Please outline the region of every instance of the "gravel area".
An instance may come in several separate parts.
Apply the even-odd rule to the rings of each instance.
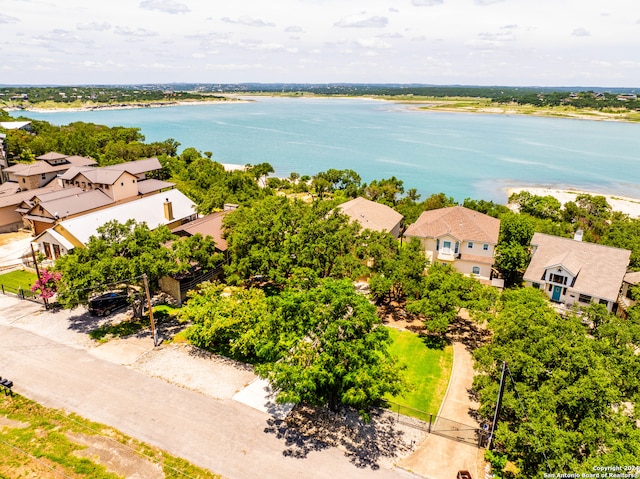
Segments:
[[[194,390],[218,399],[230,399],[238,392],[250,384],[256,377],[251,366],[221,357],[187,344],[169,344],[146,352],[132,364],[132,368],[150,376],[158,377],[174,384]]]

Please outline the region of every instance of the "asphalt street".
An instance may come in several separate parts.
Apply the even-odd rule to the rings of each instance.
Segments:
[[[217,400],[207,396],[143,374],[124,366],[103,360],[74,345],[66,345],[12,325],[24,315],[38,314],[37,305],[24,301],[13,300],[9,306],[6,301],[0,301],[0,376],[13,379],[15,391],[44,405],[76,413],[89,419],[112,426],[133,437],[156,446],[229,478],[290,478],[294,477],[317,478],[406,478],[415,476],[402,469],[356,467],[341,449],[331,447],[314,448],[314,443],[301,438],[295,438],[298,443],[289,444],[273,430],[270,415],[233,400]]]

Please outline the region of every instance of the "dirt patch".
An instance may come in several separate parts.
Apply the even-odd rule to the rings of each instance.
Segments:
[[[28,238],[32,237],[31,233],[27,232],[12,232],[8,233],[4,233],[0,234],[0,246],[6,245],[22,239]]]
[[[133,368],[147,375],[161,378],[171,383],[197,391],[219,399],[230,399],[239,391],[256,379],[255,375],[251,366],[225,358],[187,344],[170,344],[152,350],[145,354],[132,365]]]
[[[4,416],[0,416],[0,429],[4,427],[19,429],[28,427],[29,425],[30,424],[19,421],[10,419]]]
[[[165,476],[160,465],[149,460],[141,456],[131,449],[120,443],[106,437],[96,436],[86,436],[81,434],[68,432],[67,435],[68,439],[78,444],[86,446],[86,449],[75,451],[74,454],[78,456],[90,459],[102,465],[110,471],[127,478],[134,479],[163,479]]]

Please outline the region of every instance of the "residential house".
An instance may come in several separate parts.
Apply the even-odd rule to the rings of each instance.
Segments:
[[[35,236],[60,221],[103,208],[107,206],[130,201],[173,188],[175,184],[153,179],[146,179],[146,173],[162,167],[156,157],[144,160],[124,163],[100,168],[88,166],[72,167],[59,177],[62,190],[48,195],[36,196],[20,205],[19,211],[23,214],[25,227],[32,229]]]
[[[113,221],[124,223],[130,220],[146,223],[152,230],[163,224],[172,229],[197,218],[196,205],[176,188],[162,193],[141,198],[134,201],[120,204],[75,217],[59,222],[35,237],[32,243],[36,244],[39,251],[43,253],[49,259],[54,260],[75,247],[84,247],[88,242],[91,236],[97,235],[97,229],[108,222]]]
[[[172,229],[172,233],[178,236],[187,237],[199,234],[204,237],[208,236],[212,238],[215,244],[216,251],[224,255],[226,262],[227,254],[227,243],[223,233],[223,221],[225,216],[231,211],[237,207],[237,205],[225,205],[225,210],[213,213],[184,224]],[[159,283],[160,289],[170,295],[177,300],[180,305],[185,301],[188,292],[201,282],[219,278],[223,272],[222,267],[224,262],[214,269],[209,271],[192,270],[188,273],[181,275],[167,276],[160,278]]]
[[[56,190],[57,185],[49,185],[45,187],[34,190],[21,191],[18,184],[11,182],[0,185],[0,233],[13,232],[17,231],[23,227],[23,220],[21,212],[18,211],[21,204],[30,200],[36,194],[42,194],[51,192]]]
[[[388,232],[396,238],[400,236],[401,232],[403,216],[388,206],[361,197],[357,197],[338,206],[342,213],[348,216],[351,220],[360,224],[363,229],[368,229],[373,231]]]
[[[577,234],[573,239],[560,237],[535,232],[531,240],[532,252],[531,261],[524,275],[526,285],[543,290],[553,302],[560,303],[569,308],[575,306],[587,306],[593,302],[605,305],[609,311],[615,312],[619,295],[629,262],[631,251],[581,241],[581,235]]]
[[[440,209],[426,211],[421,214],[417,221],[408,227],[404,234],[405,238],[418,238],[422,243],[429,261],[452,265],[458,271],[467,275],[472,275],[482,280],[491,280],[495,248],[498,242],[500,223],[498,219],[462,206],[454,206]]]
[[[623,279],[622,286],[618,302],[619,306],[618,311],[618,315],[626,319],[628,309],[638,304],[638,299],[634,299],[632,293],[632,289],[640,285],[640,270],[635,272],[630,272],[626,273]]]
[[[51,152],[36,158],[36,162],[27,164],[19,163],[4,169],[3,174],[6,181],[18,183],[22,190],[36,189],[47,185],[55,179],[60,174],[65,172],[72,167],[88,166],[97,164],[94,159],[84,157],[64,155],[56,152]]]

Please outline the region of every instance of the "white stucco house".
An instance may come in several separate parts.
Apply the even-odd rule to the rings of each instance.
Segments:
[[[417,238],[422,242],[428,261],[452,265],[459,272],[476,277],[482,280],[491,280],[495,249],[498,242],[500,227],[500,220],[479,212],[458,205],[456,206],[426,211],[421,214],[417,221],[408,227],[404,234],[405,239]]]

